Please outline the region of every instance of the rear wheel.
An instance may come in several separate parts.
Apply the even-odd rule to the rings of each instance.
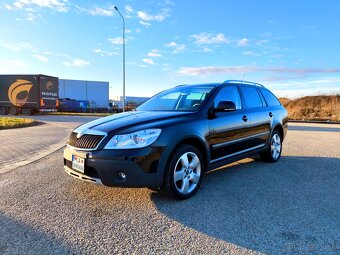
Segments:
[[[268,162],[275,162],[279,160],[281,156],[282,148],[282,138],[280,132],[277,131],[279,130],[274,130],[271,137],[270,142],[270,144],[267,150],[261,153],[260,155],[262,159]]]
[[[185,199],[190,197],[196,193],[199,188],[204,170],[204,165],[203,161],[202,156],[199,150],[193,146],[189,145],[181,145],[177,150],[171,157],[165,172],[164,181],[163,186],[161,190],[163,194],[167,196],[172,197],[179,199]]]
[[[23,108],[22,110],[22,114],[25,115],[31,115],[32,114],[32,110],[29,108]]]
[[[14,107],[10,107],[9,113],[12,115],[17,115],[19,112],[18,108]]]
[[[0,107],[0,115],[6,115],[7,113],[7,111],[6,107]]]

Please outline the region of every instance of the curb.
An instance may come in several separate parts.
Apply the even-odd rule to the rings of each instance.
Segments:
[[[45,157],[50,155],[55,152],[65,147],[66,141],[65,143],[64,141],[54,145],[48,150],[41,153],[38,153],[36,156],[32,157],[28,160],[24,160],[4,167],[0,169],[0,174],[2,174],[13,170],[20,167],[33,163]]]

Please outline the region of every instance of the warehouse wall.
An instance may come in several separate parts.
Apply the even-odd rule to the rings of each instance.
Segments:
[[[89,101],[91,108],[107,108],[109,101],[109,82],[87,81],[81,80],[77,80],[59,79],[59,98],[67,98],[79,100],[85,100]]]

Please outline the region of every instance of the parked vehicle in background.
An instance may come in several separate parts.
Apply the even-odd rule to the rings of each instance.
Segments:
[[[260,84],[242,81],[228,81],[221,83],[178,86],[160,93],[148,100],[134,111],[113,115],[84,124],[75,129],[71,134],[64,152],[64,170],[71,176],[82,180],[108,186],[131,187],[148,187],[159,190],[169,196],[181,199],[191,197],[199,188],[204,173],[236,160],[258,154],[266,161],[275,162],[281,158],[282,144],[287,131],[287,112],[276,97],[267,89]]]
[[[88,101],[84,100],[65,99],[59,99],[59,104],[58,111],[63,112],[89,112],[89,110],[90,106]]]
[[[59,87],[58,78],[56,77],[48,76],[39,74],[37,75],[0,75],[0,115],[10,114],[14,115],[19,114],[24,114],[29,115],[38,112],[47,112],[56,111],[58,106],[58,93]]]

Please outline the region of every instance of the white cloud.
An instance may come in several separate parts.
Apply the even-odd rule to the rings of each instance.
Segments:
[[[47,58],[44,56],[36,54],[31,55],[39,61],[42,62],[48,62],[48,58]]]
[[[9,4],[5,4],[5,8],[8,10],[12,10],[13,9]]]
[[[29,11],[27,17],[26,15],[26,20],[29,21],[34,21],[36,16],[34,13],[30,12]]]
[[[130,13],[134,13],[134,9],[131,7],[133,6],[127,5],[125,7],[126,12],[130,14]]]
[[[137,12],[137,16],[143,21],[147,21],[145,22],[152,21],[158,21],[160,22],[166,19],[169,15],[169,9],[162,9],[160,13],[156,15],[152,15],[147,13],[143,11],[139,11]]]
[[[62,62],[63,65],[68,66],[80,67],[84,67],[90,65],[90,62],[87,61],[82,59],[75,59],[71,61],[72,62],[66,61]]]
[[[245,51],[247,52],[243,52],[242,55],[251,56],[260,56],[260,54],[253,51]]]
[[[175,4],[175,3],[169,0],[166,0],[162,3],[165,5],[170,5],[174,6]]]
[[[16,8],[20,9],[24,6],[19,2],[14,2],[13,4]]]
[[[165,45],[167,47],[174,47],[178,45],[174,42],[171,42]]]
[[[121,37],[118,37],[114,38],[109,38],[108,40],[113,44],[118,44],[116,45],[123,44],[123,38]],[[125,39],[125,42],[127,42],[127,39]]]
[[[177,73],[184,75],[197,76],[202,75],[225,74],[230,74],[250,72],[260,72],[280,74],[285,75],[284,79],[291,79],[294,74],[294,78],[300,78],[305,77],[310,74],[331,73],[340,73],[340,68],[300,68],[278,67],[269,67],[245,66],[205,66],[201,67],[181,67]],[[289,77],[286,75],[290,75]]]
[[[237,43],[238,46],[247,46],[249,43],[249,39],[245,38],[238,40]]]
[[[159,50],[155,49],[154,49],[152,50],[148,53],[149,58],[150,57],[161,57],[162,56],[159,52]]]
[[[109,56],[120,55],[116,52],[111,52],[103,50],[98,48],[99,49],[94,49],[94,52],[100,54],[102,56]]]
[[[173,49],[172,53],[176,54],[177,53],[183,52],[186,48],[186,45],[182,44],[178,44],[175,42],[170,42],[164,45],[167,47],[173,48]]]
[[[207,47],[205,47],[201,50],[204,52],[211,52],[213,50]]]
[[[93,16],[105,16],[109,17],[114,15],[115,9],[114,11],[114,6],[112,6],[107,9],[102,8],[98,7],[94,7],[89,9],[81,7],[77,5],[75,7],[80,11],[85,12]]]
[[[15,52],[18,52],[24,49],[28,49],[32,50],[34,49],[31,44],[27,43],[18,44],[12,43],[3,43],[1,46],[5,48],[9,49]]]
[[[109,9],[105,9],[97,7],[96,7],[93,9],[89,10],[89,13],[94,16],[113,16],[113,12],[115,11]]]
[[[67,1],[63,0],[64,1],[58,0],[19,0],[12,3],[14,4],[12,5],[18,9],[24,8],[22,7],[31,5],[34,6],[34,5],[43,8],[49,8],[57,10],[59,12],[67,12],[68,10],[67,6],[66,5]]]
[[[204,67],[181,67],[178,73],[182,75],[196,76],[203,75],[220,74],[224,74],[241,73],[248,72],[250,68],[249,67],[237,66],[226,67],[222,66],[206,66]]]
[[[139,23],[144,26],[148,28],[149,27],[151,26],[151,23],[143,21],[144,20],[140,20]]]
[[[269,42],[269,40],[263,39],[265,40],[260,40],[256,41],[256,45],[263,45]]]
[[[194,39],[196,44],[226,44],[230,43],[230,40],[228,38],[227,39],[223,33],[219,33],[215,35],[208,33],[203,32],[203,33],[198,34],[194,34],[190,36],[190,37]]]
[[[312,78],[297,80],[285,80],[284,82],[276,80],[269,79],[265,79],[270,84],[268,84],[271,89],[275,94],[280,96],[292,98],[296,98],[308,95],[331,95],[340,94],[340,77],[320,77],[318,78]]]
[[[154,64],[154,63],[153,59],[149,58],[144,58],[142,61],[145,63],[152,65]]]

